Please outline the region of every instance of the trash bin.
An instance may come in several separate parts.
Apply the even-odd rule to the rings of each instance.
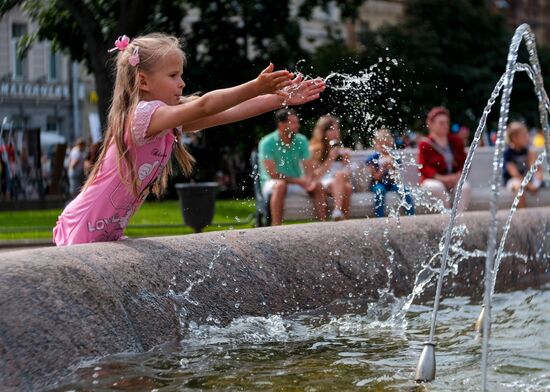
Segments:
[[[185,224],[191,227],[198,233],[205,227],[211,223],[214,214],[215,206],[215,201],[218,185],[216,182],[206,182],[202,183],[178,183],[174,185],[180,201],[183,220]]]

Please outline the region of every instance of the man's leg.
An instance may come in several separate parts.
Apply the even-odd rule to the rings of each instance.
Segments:
[[[271,216],[272,222],[271,221],[272,226],[278,225],[282,224],[282,221],[284,209],[284,203],[287,191],[287,185],[286,181],[282,180],[275,180],[274,183],[271,194],[270,207]]]

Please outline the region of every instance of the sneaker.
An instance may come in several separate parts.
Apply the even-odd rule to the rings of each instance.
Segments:
[[[338,209],[336,209],[332,212],[331,219],[334,221],[339,221],[344,219],[345,217],[342,211]]]

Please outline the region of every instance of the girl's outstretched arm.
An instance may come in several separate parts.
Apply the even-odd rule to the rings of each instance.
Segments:
[[[281,71],[273,71],[274,67],[271,63],[267,68],[263,70],[257,78],[248,82],[234,87],[212,91],[198,98],[187,103],[173,106],[164,106],[157,109],[152,116],[149,126],[146,133],[146,137],[151,137],[164,130],[181,126],[186,127],[187,124],[198,120],[205,117],[211,116],[235,106],[254,97],[265,94],[281,94],[286,95],[280,91],[290,85],[292,76],[290,72],[285,70]]]
[[[302,76],[299,74],[285,90],[288,95],[287,97],[275,94],[267,94],[253,98],[220,113],[189,123],[184,126],[184,131],[189,132],[204,129],[211,127],[230,123],[246,119],[267,112],[277,109],[285,105],[300,105],[319,98],[320,93],[325,90],[325,82],[321,79],[311,79],[306,81],[302,81]]]

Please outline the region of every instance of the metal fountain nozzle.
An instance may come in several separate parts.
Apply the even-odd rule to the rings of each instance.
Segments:
[[[425,341],[423,349],[416,369],[415,378],[415,382],[427,382],[431,381],[435,379],[436,364],[435,357],[435,347],[436,343],[432,341]]]
[[[480,313],[477,319],[475,326],[475,331],[479,334],[481,334],[483,329],[484,321],[486,313],[485,310],[485,306],[482,306],[481,312]]]

